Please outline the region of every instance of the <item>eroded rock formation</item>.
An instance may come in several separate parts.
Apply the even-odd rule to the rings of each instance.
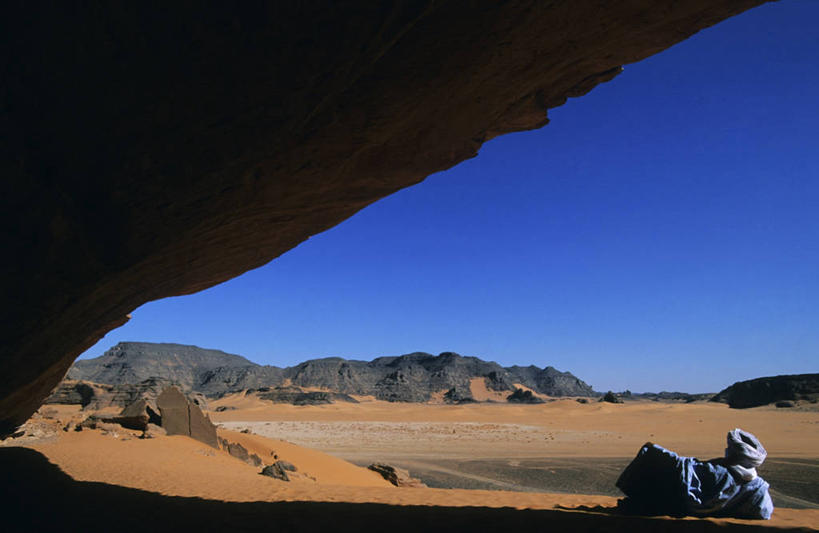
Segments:
[[[1,197],[4,302],[0,318],[0,435],[9,433],[38,407],[75,359],[105,333],[125,322],[130,311],[149,300],[199,291],[264,264],[318,232],[331,227],[376,200],[475,155],[483,142],[503,133],[540,127],[547,122],[547,110],[614,77],[623,65],[650,56],[700,30],[765,0],[626,0],[610,4],[587,0],[498,2],[487,0],[466,5],[456,2],[356,3],[245,2],[202,5],[162,4],[161,10],[136,3],[110,3],[81,7],[57,2],[45,8],[24,1],[5,6],[0,29],[2,51],[1,168],[5,186]]]

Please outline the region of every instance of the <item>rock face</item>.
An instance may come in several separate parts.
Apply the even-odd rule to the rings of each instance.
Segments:
[[[747,408],[765,405],[781,401],[797,401],[801,400],[814,402],[819,401],[819,374],[803,374],[799,375],[785,375],[766,377],[735,383],[714,396],[711,401],[728,403],[731,408]]]
[[[218,442],[216,428],[202,412],[196,404],[190,401],[175,387],[167,387],[157,398],[156,403],[160,412],[162,425],[168,435],[185,435],[205,443],[218,449]]]
[[[74,359],[146,301],[196,292],[264,264],[317,233],[326,230],[376,200],[477,154],[482,143],[499,135],[546,125],[547,111],[618,75],[621,65],[638,61],[765,0],[685,0],[659,5],[653,0],[628,0],[608,6],[592,0],[558,2],[482,0],[467,7],[457,2],[389,4],[367,1],[354,5],[291,2],[225,3],[196,6],[165,4],[160,18],[144,5],[112,3],[83,7],[55,6],[46,11],[24,1],[6,7],[0,26],[3,60],[1,174],[7,187],[0,198],[3,233],[0,249],[15,260],[4,262],[0,274],[5,303],[0,312],[0,435],[8,434],[29,417],[63,377]]]
[[[562,372],[548,366],[543,369],[533,366],[504,368],[496,363],[448,352],[435,355],[419,352],[398,356],[380,357],[368,362],[338,358],[313,359],[288,368],[258,365],[240,356],[196,347],[171,344],[120,343],[97,358],[79,361],[69,370],[68,377],[100,380],[115,385],[115,391],[133,381],[156,375],[140,383],[140,387],[147,390],[154,379],[153,391],[160,385],[177,384],[189,394],[198,393],[214,396],[252,389],[264,400],[299,405],[314,405],[339,401],[355,402],[350,394],[369,395],[386,401],[421,402],[429,400],[433,394],[445,390],[444,400],[453,403],[471,401],[470,383],[473,378],[482,378],[489,390],[514,392],[517,382],[540,393],[552,396],[591,396],[595,394],[591,387],[570,373]],[[78,393],[61,392],[55,397],[71,399],[82,395]],[[305,392],[301,387],[326,389],[320,392]]]

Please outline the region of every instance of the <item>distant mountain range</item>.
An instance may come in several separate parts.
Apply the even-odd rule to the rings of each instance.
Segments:
[[[134,342],[121,342],[97,358],[76,361],[67,374],[66,378],[113,385],[136,384],[150,378],[161,378],[178,384],[187,390],[213,397],[244,390],[286,386],[322,389],[348,395],[370,395],[381,400],[405,402],[424,402],[440,391],[446,391],[449,397],[468,401],[471,397],[470,381],[482,377],[488,390],[513,393],[519,384],[547,396],[578,396],[589,397],[597,395],[589,385],[568,372],[561,372],[551,367],[520,366],[502,367],[496,363],[448,352],[435,355],[419,352],[393,357],[380,357],[370,361],[348,360],[336,357],[310,360],[288,368],[259,365],[241,356],[187,345]]]

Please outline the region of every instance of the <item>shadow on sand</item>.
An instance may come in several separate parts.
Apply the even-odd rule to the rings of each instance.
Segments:
[[[357,531],[422,532],[435,531],[524,531],[539,530],[585,532],[692,532],[761,531],[769,529],[761,524],[720,524],[704,520],[684,521],[638,517],[620,516],[605,508],[561,510],[516,510],[508,508],[416,506],[309,502],[275,503],[260,502],[238,503],[169,496],[102,483],[74,481],[37,451],[23,448],[0,448],[0,509],[0,530],[8,532],[37,531],[133,531],[146,532],[173,531],[177,533],[189,531],[329,531],[334,532]]]

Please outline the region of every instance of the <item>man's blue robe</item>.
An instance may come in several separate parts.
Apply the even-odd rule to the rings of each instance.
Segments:
[[[704,462],[695,458],[679,456],[675,453],[653,444],[649,443],[642,447],[637,456],[621,475],[616,484],[627,497],[620,506],[628,512],[657,515],[658,514],[727,517],[758,519],[769,519],[773,511],[773,504],[768,493],[769,484],[759,477],[744,482],[733,474],[728,467],[712,462]]]

